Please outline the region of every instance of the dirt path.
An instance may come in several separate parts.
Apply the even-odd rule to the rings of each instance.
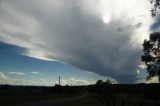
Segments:
[[[29,103],[16,105],[11,105],[14,106],[65,106],[65,103],[68,102],[83,98],[83,97],[87,96],[87,93],[84,94],[80,96],[73,97],[67,98],[55,99],[53,100],[41,101]]]

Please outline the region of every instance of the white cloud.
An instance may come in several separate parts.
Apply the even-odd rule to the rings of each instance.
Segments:
[[[35,71],[30,73],[34,74],[39,74],[39,72]]]
[[[139,65],[139,68],[144,69],[146,69],[147,68],[145,64],[143,63]]]
[[[73,81],[76,79],[72,77],[69,79]]]
[[[137,69],[136,71],[138,76],[140,74],[140,70]]]
[[[0,80],[5,80],[7,77],[3,74],[5,73],[0,72]]]
[[[46,57],[45,56],[44,52],[40,51],[29,50],[27,51],[23,54],[21,55],[28,56],[34,58],[41,59],[39,60],[52,61],[57,61]]]
[[[18,78],[13,78],[6,75],[2,72],[0,72],[0,84],[4,84],[17,85],[33,85],[48,86],[55,86],[53,85],[58,84],[58,81],[55,81],[55,82],[47,80],[43,78],[35,80],[28,80],[21,78],[22,79]],[[95,84],[96,81],[90,81],[79,79],[74,78],[70,78],[69,80],[62,79],[61,81],[61,85],[65,85],[69,84],[70,86],[70,84],[75,85],[84,85]]]
[[[2,72],[0,72],[0,84],[4,84],[17,85],[31,85],[46,86],[55,86],[53,85],[60,83],[56,80],[57,81],[50,81],[43,78],[35,80],[29,80],[21,78],[16,78],[10,77],[5,74]],[[95,84],[97,80],[93,78],[91,78],[87,80],[74,78],[75,77],[72,77],[68,79],[61,79],[61,85],[86,85]],[[109,78],[112,82],[113,83],[117,84],[118,82],[116,80]]]
[[[95,84],[97,82],[93,80],[91,81],[81,79],[77,79],[72,77],[71,76],[70,81],[67,82],[73,85],[86,85]]]
[[[0,84],[4,84],[17,85],[34,85],[49,86],[53,86],[54,84],[50,81],[46,80],[42,78],[43,79],[33,80],[29,80],[23,79],[13,78],[6,75],[2,72],[0,72]]]
[[[6,75],[2,72],[0,72],[0,84],[4,84],[8,83],[8,79]]]
[[[138,66],[140,62],[139,58],[141,53],[141,44],[144,38],[148,37],[150,25],[152,24],[152,19],[150,15],[150,2],[146,0],[97,0],[99,1],[91,0],[82,0],[78,1],[72,0],[67,1],[63,0],[59,1],[55,0],[47,0],[43,1],[37,0],[1,0],[0,13],[1,11],[0,20],[0,41],[22,47],[26,48],[26,51],[21,55],[25,55],[36,58],[49,61],[60,61],[68,63],[73,65],[84,70],[89,71],[101,75],[106,75],[115,79],[120,82],[129,83],[136,81],[136,75],[134,71]]]
[[[94,75],[96,74],[90,71],[87,71],[88,74]]]
[[[18,72],[8,72],[11,74],[22,75],[26,75],[24,73]]]
[[[159,78],[158,77],[154,77],[149,80],[143,79],[137,81],[136,83],[147,83],[145,84],[154,83],[159,83]]]

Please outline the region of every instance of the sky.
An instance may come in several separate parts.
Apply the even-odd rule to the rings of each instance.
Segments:
[[[141,61],[142,49],[142,44],[144,39],[148,39],[150,31],[158,30],[159,26],[158,18],[153,18],[150,13],[151,5],[149,0],[1,0],[0,3],[0,84],[27,85],[44,85],[51,86],[58,83],[58,76],[61,76],[62,84],[65,85],[81,85],[94,84],[99,79],[105,80],[109,78],[115,83],[133,83],[144,82],[149,83],[144,80],[147,74],[144,65]],[[156,82],[157,78],[154,78],[152,82]]]

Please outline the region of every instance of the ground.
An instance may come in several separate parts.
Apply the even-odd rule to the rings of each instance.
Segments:
[[[32,95],[34,96],[25,96],[27,97],[21,96],[22,97],[15,96],[13,97],[11,96],[7,98],[0,98],[1,102],[0,103],[1,105],[0,106],[84,106],[85,103],[85,106],[103,106],[103,104],[97,101],[94,97],[87,93],[83,93],[85,94],[77,95],[52,95],[38,96]]]

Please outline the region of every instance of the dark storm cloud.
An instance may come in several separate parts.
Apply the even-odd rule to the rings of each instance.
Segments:
[[[0,9],[1,14],[0,17],[0,40],[6,43],[8,43],[26,48],[27,51],[23,54],[29,56],[45,60],[55,60],[64,62],[75,66],[84,70],[90,71],[100,75],[111,77],[121,82],[126,83],[133,83],[136,79],[136,69],[139,65],[140,51],[140,43],[137,39],[138,34],[142,34],[138,32],[141,31],[147,32],[147,27],[143,26],[149,26],[150,22],[150,19],[143,21],[142,20],[146,19],[149,15],[148,11],[142,11],[146,9],[145,5],[142,9],[137,8],[137,12],[130,14],[129,11],[122,11],[131,8],[126,6],[124,1],[124,7],[120,7],[119,11],[112,6],[109,11],[113,14],[108,14],[109,12],[102,11],[108,8],[103,8],[113,3],[110,0],[110,4],[101,4],[102,0],[96,2],[93,0],[86,1],[84,0],[78,1],[70,0],[64,1],[48,0],[44,1],[40,0],[7,0],[2,2]],[[142,12],[145,13],[144,17],[140,17]],[[149,3],[144,0],[142,0],[146,5]],[[125,14],[125,17],[120,16]],[[136,17],[137,19],[132,19]]]

